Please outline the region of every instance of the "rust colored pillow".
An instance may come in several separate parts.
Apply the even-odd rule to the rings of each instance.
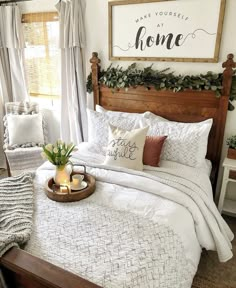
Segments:
[[[147,136],[145,142],[144,150],[143,155],[143,164],[146,165],[155,166],[155,167],[159,166],[160,157],[163,145],[167,137],[168,136]]]

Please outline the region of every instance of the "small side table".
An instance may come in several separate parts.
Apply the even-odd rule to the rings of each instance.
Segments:
[[[228,182],[235,182],[236,184],[236,179],[230,178],[230,172],[232,171],[236,171],[236,160],[227,158],[225,158],[223,164],[224,170],[222,183],[219,201],[218,205],[218,209],[220,213],[224,212],[228,213],[232,215],[233,213],[236,217],[236,201],[232,200],[226,199],[225,198],[227,187]]]

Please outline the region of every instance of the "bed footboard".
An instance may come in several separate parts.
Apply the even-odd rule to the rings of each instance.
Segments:
[[[10,288],[17,288],[15,287],[24,288],[76,288],[98,288],[101,287],[88,281],[74,274],[64,270],[56,266],[38,258],[33,256],[26,252],[18,248],[13,247],[1,258],[0,263],[6,282]]]

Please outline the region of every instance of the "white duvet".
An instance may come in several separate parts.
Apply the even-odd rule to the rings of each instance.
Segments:
[[[199,262],[202,248],[216,250],[220,261],[227,261],[232,257],[231,246],[233,235],[216,208],[212,198],[211,187],[208,175],[204,170],[191,168],[173,162],[163,161],[161,167],[155,168],[146,165],[143,172],[116,167],[103,166],[104,156],[96,154],[91,146],[83,143],[71,161],[75,163],[86,164],[87,172],[96,177],[96,190],[94,194],[82,201],[71,203],[60,203],[49,200],[42,191],[45,180],[55,174],[51,163],[46,163],[38,169],[35,180],[36,207],[34,218],[35,223],[32,237],[26,247],[27,251],[104,287],[177,287],[186,288],[190,287]],[[136,249],[142,248],[145,255],[134,264],[136,257],[128,246],[131,237]],[[127,225],[130,234],[119,234],[119,225]],[[94,241],[98,241],[96,236],[104,245],[94,247]],[[161,261],[161,259],[172,259],[168,265]],[[150,263],[154,263],[154,259],[160,259],[153,267]],[[143,231],[143,235],[138,239],[137,234]],[[84,232],[75,233],[82,227]],[[114,235],[119,241],[115,243]],[[144,252],[150,249],[150,254]],[[126,239],[122,242],[123,235]],[[92,227],[93,222],[97,224]],[[99,227],[98,232],[95,227]],[[89,218],[90,222],[85,221]]]

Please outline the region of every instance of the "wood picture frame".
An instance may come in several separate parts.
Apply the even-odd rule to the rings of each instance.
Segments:
[[[111,1],[108,3],[109,35],[109,60],[114,61],[118,60],[139,61],[167,61],[190,62],[218,62],[223,25],[226,0],[211,0],[207,1],[201,0],[178,1],[174,0],[126,0],[122,1]]]

